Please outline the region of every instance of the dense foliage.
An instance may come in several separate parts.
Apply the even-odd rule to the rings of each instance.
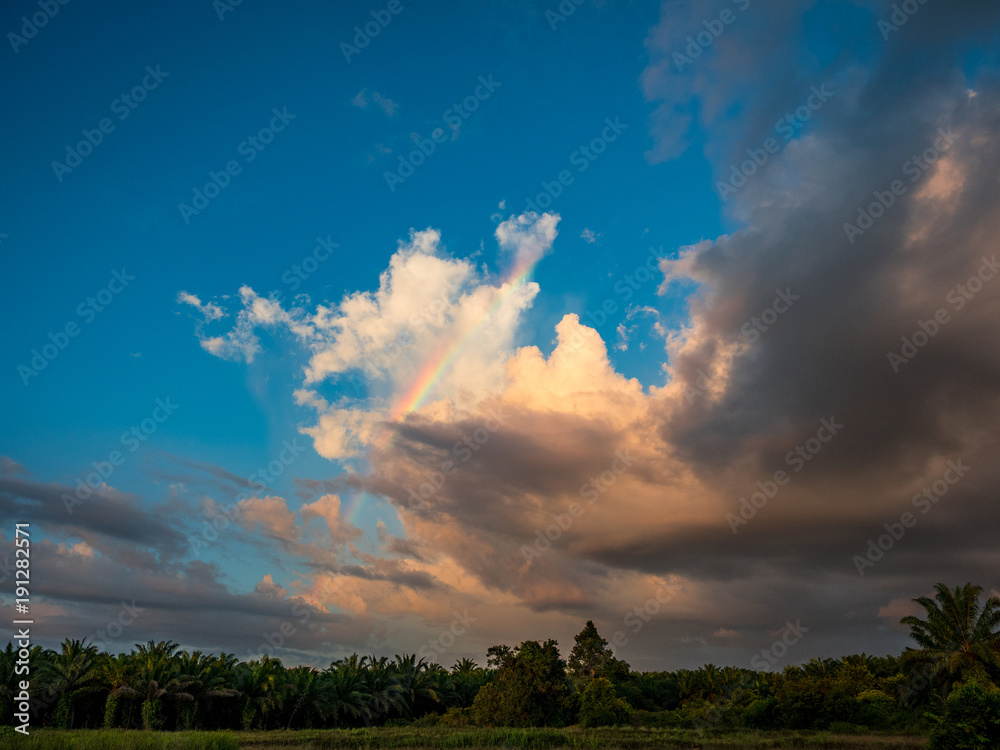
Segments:
[[[934,598],[917,599],[927,616],[904,618],[918,647],[896,657],[850,656],[839,659],[815,659],[777,673],[709,664],[697,670],[637,672],[615,657],[591,621],[577,636],[567,661],[562,658],[555,641],[526,641],[515,647],[497,646],[489,649],[486,669],[465,658],[448,669],[412,655],[351,657],[333,661],[328,668],[288,667],[272,657],[243,663],[232,655],[182,651],[172,642],[138,644],[128,654],[109,655],[82,641],[66,640],[59,650],[32,649],[32,727],[188,730],[361,727],[412,723],[448,727],[538,727],[634,725],[678,729],[809,730],[931,730],[933,748],[1000,747],[1000,599],[982,599],[982,589],[970,584],[952,589],[939,584]],[[10,718],[17,689],[16,651],[10,643],[0,655],[0,710]]]

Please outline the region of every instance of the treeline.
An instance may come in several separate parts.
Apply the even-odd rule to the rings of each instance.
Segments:
[[[982,599],[982,589],[971,584],[951,589],[939,583],[935,597],[917,599],[927,616],[903,618],[917,646],[897,657],[849,656],[839,659],[814,659],[801,666],[789,666],[779,673],[710,665],[694,670],[636,672],[614,655],[591,621],[586,624],[565,661],[553,640],[489,648],[485,668],[466,658],[447,668],[407,654],[389,658],[357,655],[334,661],[324,671],[302,666],[288,668],[272,657],[243,663],[233,655],[182,651],[172,642],[138,644],[130,653],[111,655],[79,640],[66,640],[59,651],[34,648],[30,654],[32,725],[63,728],[230,729],[323,728],[415,724],[506,726],[604,726],[624,724],[680,728],[827,729],[835,731],[934,730],[936,746],[949,747],[948,727],[962,726],[1000,747],[1000,599]],[[10,642],[0,656],[0,701],[5,723],[12,722],[18,689],[17,650]],[[934,717],[946,718],[935,728]]]

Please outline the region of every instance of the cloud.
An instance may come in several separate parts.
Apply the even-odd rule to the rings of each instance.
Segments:
[[[186,292],[182,290],[177,294],[177,302],[181,304],[187,304],[196,308],[204,317],[205,322],[210,322],[225,317],[225,313],[220,307],[213,303],[203,304],[198,296]]]
[[[535,266],[550,250],[557,235],[557,226],[560,219],[558,214],[545,213],[540,216],[531,211],[518,216],[512,216],[498,225],[495,235],[502,251],[510,254],[513,259],[512,264],[515,268]]]
[[[243,285],[239,290],[239,298],[243,308],[236,313],[236,322],[233,328],[223,335],[210,336],[205,334],[202,324],[197,327],[196,334],[203,349],[209,353],[222,359],[252,363],[256,355],[261,352],[260,340],[256,333],[257,328],[287,328],[301,340],[308,339],[313,333],[311,326],[304,318],[302,310],[295,308],[287,312],[276,299],[262,298],[251,287]],[[206,323],[226,316],[215,303],[202,306],[213,310],[211,316],[206,314]],[[192,304],[187,298],[198,298],[181,291],[178,300]]]
[[[378,92],[374,92],[369,96],[367,87],[358,92],[352,100],[352,105],[358,108],[367,109],[370,102],[380,107],[385,114],[390,117],[394,115],[398,109],[398,104]]]
[[[164,559],[178,557],[186,551],[186,538],[169,521],[142,508],[137,497],[102,483],[95,489],[92,485],[67,486],[55,483],[41,483],[30,479],[7,475],[0,477],[0,519],[11,524],[30,518],[50,534],[81,539],[90,547],[112,557],[126,558],[132,561],[155,560],[158,554]]]
[[[553,351],[519,345],[519,326],[540,290],[536,284],[499,281],[445,250],[439,230],[415,231],[398,246],[374,291],[359,291],[311,310],[243,310],[255,324],[299,329],[294,338],[307,344],[297,401],[316,410],[317,423],[305,428],[321,456],[365,458],[354,470],[314,485],[338,497],[308,511],[276,507],[266,516],[274,543],[290,535],[311,573],[289,588],[315,606],[333,602],[355,616],[428,622],[445,617],[456,602],[483,614],[482,642],[517,642],[527,629],[566,640],[591,616],[606,634],[627,629],[627,616],[652,601],[657,613],[630,642],[636,663],[652,668],[750,657],[791,619],[811,629],[800,658],[849,650],[899,651],[906,633],[884,625],[932,581],[978,580],[995,589],[998,565],[993,518],[1000,398],[997,394],[1000,281],[983,283],[961,306],[948,298],[990,264],[1000,223],[994,188],[1000,168],[1000,89],[969,62],[970,47],[993,35],[1000,10],[977,1],[968,18],[929,3],[886,43],[874,23],[885,3],[857,3],[844,27],[823,24],[825,5],[804,3],[792,14],[751,6],[681,78],[670,68],[675,45],[718,10],[708,2],[664,3],[662,23],[650,34],[651,63],[643,85],[660,110],[651,118],[652,161],[669,158],[702,138],[715,178],[727,174],[734,158],[762,140],[812,86],[833,80],[838,95],[725,203],[734,227],[728,234],[691,244],[661,262],[663,297],[694,286],[683,326],[668,330],[651,307],[627,314],[619,343],[627,345],[640,314],[666,339],[659,357],[663,381],[644,383],[617,370],[600,335],[569,313],[558,320]],[[503,220],[495,229],[506,279],[530,267],[554,249],[558,216],[528,214]],[[342,530],[338,499],[353,491],[391,503],[399,530],[379,527],[376,548]],[[943,127],[957,137],[853,243],[845,228],[931,146]],[[865,23],[872,39],[842,54],[801,59],[809,45],[803,27],[828,29],[830,45],[856,30]],[[918,519],[870,569],[859,571],[856,561],[906,511]],[[972,468],[932,504],[919,502],[957,459]],[[320,535],[303,537],[304,525],[333,514],[321,541],[341,550],[333,561],[305,548],[319,545]],[[888,355],[923,329],[927,338],[895,372]],[[822,422],[842,424],[834,437],[820,439]],[[940,308],[949,320],[925,333]],[[324,387],[346,385],[334,399]]]
[[[460,404],[501,388],[505,379],[503,359],[497,352],[512,352],[521,317],[538,292],[538,286],[519,277],[496,283],[482,273],[468,260],[449,256],[442,245],[440,231],[431,228],[411,232],[407,241],[401,241],[375,291],[346,294],[337,305],[318,305],[312,312],[301,308],[284,309],[275,299],[263,298],[246,285],[240,289],[241,310],[236,314],[236,325],[226,334],[209,337],[197,330],[202,347],[214,355],[250,363],[260,350],[258,328],[285,329],[310,350],[302,387],[295,392],[296,402],[317,409],[318,422],[301,430],[312,437],[318,453],[328,458],[352,458],[376,438],[387,411],[413,386],[414,375],[428,367],[428,359],[448,355],[448,364],[426,388],[430,399],[450,398]],[[505,263],[520,274],[532,267],[550,250],[557,235],[558,214],[527,214],[510,217],[498,226],[495,233]],[[348,386],[348,395],[333,405],[317,395],[316,386],[329,379]]]
[[[585,228],[582,232],[580,236],[586,243],[591,244],[595,244],[600,236],[588,228]]]

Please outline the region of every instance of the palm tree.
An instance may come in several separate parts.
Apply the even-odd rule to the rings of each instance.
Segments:
[[[464,658],[454,664],[451,671],[451,677],[454,683],[457,705],[464,708],[471,706],[480,688],[487,682],[486,670],[479,668],[475,660]]]
[[[59,652],[49,652],[40,670],[41,675],[59,696],[56,714],[57,725],[61,728],[73,729],[75,701],[77,697],[84,694],[98,691],[101,685],[100,664],[99,654],[96,645],[86,645],[85,640],[75,640],[65,639]]]
[[[118,717],[120,702],[123,697],[133,697],[137,694],[133,687],[136,676],[134,670],[133,659],[130,655],[120,654],[116,656],[107,656],[101,666],[101,671],[104,682],[109,691],[106,700],[103,724],[105,728],[115,728],[118,724]]]
[[[190,694],[193,699],[184,703],[180,710],[178,718],[179,729],[194,729],[199,708],[204,708],[211,698],[226,697],[235,697],[238,693],[235,689],[227,687],[227,681],[232,665],[235,661],[235,655],[222,654],[219,658],[198,651],[190,652],[184,651],[179,655],[178,672],[178,679],[187,684],[186,692]]]
[[[367,690],[369,697],[369,713],[365,723],[371,723],[378,719],[388,718],[392,712],[399,716],[403,716],[405,712],[405,707],[397,674],[387,657],[377,657],[373,655],[362,658],[359,664],[365,676]]]
[[[13,643],[9,641],[4,652],[0,652],[0,708],[4,717],[12,716],[14,699],[17,692],[18,680],[16,674],[17,649],[14,648]]]
[[[348,717],[369,722],[373,714],[372,707],[372,696],[369,690],[363,667],[356,654],[347,659],[342,659],[332,662],[330,666],[324,673],[331,688],[331,705],[329,716],[337,723],[343,723]]]
[[[441,690],[442,686],[436,678],[436,673],[430,669],[430,665],[422,657],[418,660],[416,654],[402,655],[396,654],[392,666],[397,676],[400,690],[406,709],[408,719],[424,714],[441,702]]]
[[[317,670],[306,666],[300,666],[288,671],[290,692],[293,697],[293,701],[287,728],[291,729],[296,718],[299,717],[299,726],[308,729],[313,728],[314,718],[324,722],[334,708],[335,689],[328,677]]]
[[[819,657],[810,659],[803,667],[804,673],[808,676],[818,680],[823,678],[832,677],[837,674],[841,665],[840,660],[832,658]]]
[[[984,588],[970,583],[952,590],[942,583],[937,583],[934,598],[922,597],[913,600],[926,609],[926,620],[911,615],[901,619],[901,623],[910,627],[910,636],[921,648],[907,651],[916,659],[934,664],[939,671],[943,670],[946,683],[950,684],[971,677],[995,678],[1000,672],[1000,598],[993,596],[981,604],[979,600]]]
[[[253,661],[248,664],[239,664],[236,685],[243,702],[242,723],[244,730],[251,730],[259,720],[261,729],[266,729],[270,712],[282,707],[287,684],[284,678],[284,668],[279,660],[272,658],[265,654],[260,661]]]
[[[195,700],[188,690],[192,683],[190,678],[180,674],[176,654],[179,644],[171,641],[164,641],[157,643],[150,641],[146,644],[137,644],[138,652],[134,654],[138,670],[136,685],[131,694],[143,698],[142,709],[143,727],[148,730],[161,728],[164,722],[163,705],[165,700],[177,702]]]

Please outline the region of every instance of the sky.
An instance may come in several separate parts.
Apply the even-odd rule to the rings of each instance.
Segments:
[[[0,247],[3,261],[0,465],[0,601],[13,607],[14,524],[30,523],[32,634],[42,646],[84,636],[112,653],[154,638],[190,648],[323,666],[348,653],[415,653],[446,666],[498,644],[556,637],[565,651],[588,618],[635,669],[674,669],[711,663],[774,669],[822,656],[899,653],[909,642],[899,621],[937,581],[1000,588],[996,503],[1000,477],[1000,285],[996,238],[1000,223],[1000,6],[987,1],[782,0],[523,0],[258,3],[232,0],[95,4],[15,1],[1,9],[3,118]]]

